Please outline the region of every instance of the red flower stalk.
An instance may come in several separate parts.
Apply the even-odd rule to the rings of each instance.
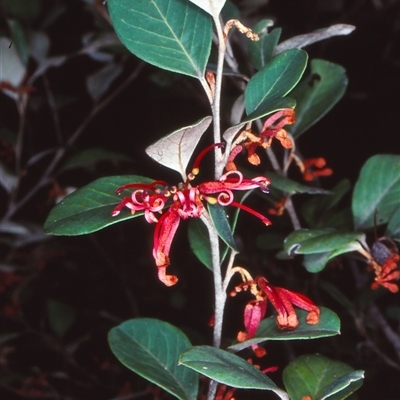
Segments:
[[[289,108],[277,112],[268,118],[265,122],[262,130],[259,136],[253,134],[251,131],[247,130],[243,131],[235,141],[226,166],[226,170],[235,170],[236,166],[233,161],[239,153],[243,150],[247,151],[247,157],[249,162],[254,165],[259,165],[260,161],[259,157],[256,153],[257,148],[261,147],[265,149],[271,147],[273,138],[279,140],[284,148],[289,149],[293,147],[293,141],[288,137],[287,132],[282,128],[286,125],[293,124],[295,121],[295,110]]]
[[[309,324],[316,324],[319,320],[320,310],[312,301],[305,296],[299,293],[290,291],[284,288],[276,287],[272,286],[265,277],[258,277],[252,281],[245,282],[236,287],[234,292],[230,295],[234,295],[238,292],[250,289],[255,298],[246,305],[244,313],[244,324],[247,332],[239,332],[238,341],[243,341],[254,337],[261,321],[265,316],[268,300],[277,311],[277,324],[280,329],[294,330],[299,324],[299,322],[295,311],[294,306],[308,311],[306,322]],[[253,349],[256,350],[256,356],[260,348],[253,345]]]
[[[170,263],[169,255],[172,242],[181,219],[200,218],[204,210],[204,202],[226,206],[231,205],[242,209],[251,213],[260,219],[265,225],[270,225],[270,220],[248,207],[234,201],[233,191],[240,190],[250,190],[258,187],[266,193],[268,190],[269,180],[263,176],[247,179],[238,171],[231,171],[221,176],[219,180],[202,183],[196,186],[192,186],[190,181],[194,179],[198,172],[198,166],[202,157],[216,145],[212,145],[200,153],[194,164],[192,172],[186,182],[176,186],[168,186],[164,181],[155,181],[149,184],[128,184],[119,188],[115,193],[119,194],[130,187],[135,189],[130,197],[123,198],[121,202],[112,212],[112,216],[118,215],[124,207],[130,208],[132,214],[138,211],[144,211],[145,220],[150,223],[155,223],[153,255],[158,269],[158,277],[166,286],[173,286],[179,280],[175,275],[166,275],[166,269]],[[159,218],[154,214],[162,214]]]

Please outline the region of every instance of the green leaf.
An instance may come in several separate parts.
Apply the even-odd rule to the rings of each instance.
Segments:
[[[357,370],[349,373],[336,379],[329,385],[325,389],[318,399],[319,400],[329,399],[330,400],[340,400],[348,398],[351,394],[358,390],[363,384],[362,380],[364,377],[364,370]]]
[[[354,220],[354,225],[356,230],[364,230],[374,227],[374,217],[377,210],[378,212],[376,220],[377,225],[381,225],[388,222],[399,206],[400,192],[400,155],[376,155],[368,159],[362,168],[354,189],[352,201],[352,208]]]
[[[20,59],[23,65],[27,67],[29,56],[29,50],[26,35],[26,33],[21,25],[17,20],[9,19],[8,23],[11,33],[12,40],[13,46],[15,46],[17,50]]]
[[[314,194],[331,194],[331,192],[320,188],[305,185],[292,180],[286,177],[273,172],[268,172],[267,175],[271,182],[271,186],[284,192],[292,194],[299,194],[303,193]]]
[[[72,169],[82,167],[87,167],[95,164],[100,161],[122,161],[131,162],[132,160],[124,154],[100,148],[92,148],[88,149],[82,150],[69,157],[60,169],[59,172],[63,172]]]
[[[239,8],[231,1],[233,0],[227,0],[224,6],[221,11],[222,21],[227,21],[231,19],[239,19],[241,18],[241,14]]]
[[[312,254],[308,254],[304,256],[303,264],[306,270],[311,273],[317,273],[323,270],[330,259],[332,257],[330,257],[332,252],[321,252],[323,253]]]
[[[246,389],[251,389],[270,390],[276,393],[282,399],[289,399],[286,393],[280,389],[265,375],[258,369],[243,359],[229,352],[209,346],[194,346],[180,355],[179,363],[184,365],[213,380],[231,387]]]
[[[266,98],[260,106],[255,110],[248,115],[241,123],[247,123],[266,116],[280,110],[287,108],[293,108],[296,106],[296,102],[293,98],[289,97],[280,98],[273,97],[269,98]]]
[[[390,220],[386,229],[385,236],[391,237],[394,240],[400,240],[400,206],[393,214]]]
[[[303,265],[308,272],[315,273],[322,271],[331,259],[345,253],[349,253],[353,251],[361,251],[363,247],[360,242],[364,242],[364,236],[360,236],[358,240],[351,241],[352,236],[351,234],[343,238],[343,243],[337,242],[337,237],[325,237],[321,240],[311,241],[306,243],[306,248],[302,249],[305,251],[319,251],[318,248],[320,243],[326,248],[338,246],[338,248],[334,250],[307,254],[300,251],[298,254],[304,254]],[[350,241],[346,243],[347,239]]]
[[[198,218],[192,218],[189,222],[188,233],[188,237],[190,246],[193,252],[196,256],[209,270],[213,270],[210,241],[207,228],[203,222]]]
[[[108,337],[110,348],[122,364],[147,380],[159,386],[179,399],[196,400],[198,391],[198,374],[178,364],[179,355],[192,345],[183,332],[168,323],[154,319],[142,318],[126,321],[110,331]]]
[[[188,237],[190,246],[193,252],[202,264],[206,266],[209,270],[213,270],[212,260],[211,249],[210,241],[208,231],[205,225],[199,218],[194,218],[189,220]],[[225,243],[221,243],[220,249],[221,251],[221,262],[224,260],[228,252],[229,248]]]
[[[293,232],[285,239],[284,246],[284,250],[289,254],[312,254],[337,251],[343,248],[347,249],[347,247],[355,242],[364,242],[365,238],[364,234],[357,232],[338,232],[327,229],[316,229],[312,230],[302,229]]]
[[[47,234],[58,235],[80,235],[94,232],[121,221],[134,218],[143,214],[140,212],[133,215],[128,209],[123,211],[116,217],[111,216],[113,209],[121,202],[122,198],[115,194],[116,190],[123,185],[131,183],[149,183],[154,180],[136,175],[126,175],[100,178],[86,186],[79,189],[66,197],[52,209],[44,225],[44,229]]]
[[[299,321],[299,326],[293,330],[280,330],[277,325],[275,316],[270,317],[263,320],[261,322],[255,336],[252,338],[243,342],[235,344],[229,347],[229,350],[236,352],[244,349],[252,345],[266,341],[305,340],[334,336],[340,334],[340,321],[337,315],[332,311],[324,307],[320,307],[321,314],[319,324],[311,325],[306,323],[307,312],[303,310],[296,310]]]
[[[62,338],[68,331],[72,326],[76,319],[76,314],[73,308],[64,303],[60,302],[56,300],[49,300],[47,303],[47,311],[49,323],[50,326],[53,331]]]
[[[210,52],[212,39],[212,22],[210,17],[196,6],[185,0],[109,0],[107,4],[115,30],[124,45],[134,54],[145,61],[158,67],[204,80],[204,73]]]
[[[245,90],[245,107],[248,115],[264,107],[265,102],[285,96],[297,83],[300,79],[303,73],[307,63],[307,53],[301,50],[293,49],[282,53],[272,59],[270,63],[251,78]]]
[[[305,260],[304,265],[308,271],[313,273],[318,272],[325,268],[326,264],[332,259],[342,254],[357,251],[362,251],[364,247],[361,243],[365,244],[365,236],[360,237],[356,240],[351,241],[351,235],[343,238],[343,242],[349,239],[349,242],[340,244],[340,240],[337,245],[341,245],[338,248],[332,251],[325,252],[313,254],[305,254]],[[332,246],[334,246],[333,242],[338,238],[332,238]],[[329,244],[325,243],[324,244],[329,247]],[[311,259],[314,255],[316,258]],[[328,237],[324,239],[330,240]],[[316,257],[320,255],[320,258]]]
[[[272,58],[275,48],[279,40],[281,34],[282,28],[277,28],[273,29],[269,34],[267,31],[267,27],[270,26],[270,20],[262,20],[254,26],[253,31],[259,35],[260,41],[249,41],[248,43],[250,60],[253,66],[258,70],[260,70],[268,64]]]
[[[343,211],[343,210],[336,212],[332,211],[342,199],[351,189],[351,185],[350,180],[344,179],[331,190],[330,195],[321,197],[322,196],[314,197],[302,205],[301,212],[303,217],[311,228],[316,228],[328,226],[332,227],[336,227],[336,225],[342,223],[341,219],[337,218]],[[347,217],[348,210],[344,209]],[[348,229],[352,229],[351,223]],[[329,223],[335,224],[333,226]]]
[[[357,390],[362,385],[363,371],[355,371],[348,365],[344,363],[332,360],[322,355],[314,354],[316,355],[304,355],[297,358],[286,367],[283,372],[283,381],[291,400],[300,400],[305,397],[309,397],[314,400],[333,399],[337,400],[344,399]]]
[[[297,103],[296,110],[296,120],[295,124],[291,125],[289,130],[292,135],[297,138],[330,111],[333,107],[343,96],[346,90],[348,82],[345,69],[341,66],[324,60],[315,59],[310,61],[310,71],[307,75],[296,87],[290,94],[291,97],[295,98]]]
[[[189,222],[189,229],[188,233],[190,246],[197,257],[209,270],[213,270],[212,263],[210,241],[208,231],[206,227],[202,221],[198,219],[191,219]],[[232,244],[234,244],[233,234],[236,228],[237,223],[240,211],[238,207],[230,219],[231,225],[227,222],[225,211],[223,216],[215,215],[216,218],[222,220],[222,225],[221,230],[222,234],[227,235],[225,239]],[[228,253],[229,247],[224,242],[221,246],[221,260],[223,261]],[[239,201],[242,204],[253,191],[249,191],[242,195]],[[283,237],[282,238],[280,248],[282,247]],[[228,226],[224,225],[228,223]]]
[[[236,246],[234,240],[231,227],[230,227],[225,211],[224,207],[218,204],[212,205],[208,203],[208,209],[210,216],[219,235],[222,240],[232,249],[236,250]]]
[[[355,316],[355,314],[356,314],[354,305],[349,299],[346,295],[335,286],[329,282],[321,280],[320,281],[320,286],[336,301],[343,307],[346,311]]]

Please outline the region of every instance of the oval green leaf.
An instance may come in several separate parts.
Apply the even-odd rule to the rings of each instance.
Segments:
[[[263,109],[265,103],[284,96],[298,83],[306,67],[308,57],[306,52],[298,49],[293,49],[284,52],[273,58],[270,63],[251,78],[245,90],[245,107],[248,115],[259,109]]]
[[[147,62],[164,69],[191,76],[203,80],[205,69],[210,53],[212,38],[212,22],[210,17],[193,4],[186,0],[108,0],[108,7],[115,30],[122,42],[133,54]]]
[[[250,60],[252,64],[256,69],[260,70],[268,64],[272,58],[275,48],[279,40],[281,33],[282,29],[278,28],[272,29],[270,33],[267,33],[267,27],[269,26],[270,20],[263,20],[257,23],[253,29],[253,31],[259,35],[260,41],[249,41],[248,43]]]
[[[392,238],[394,240],[400,240],[400,206],[394,213],[391,218],[386,229],[385,235]]]
[[[108,339],[111,349],[120,362],[128,368],[149,381],[159,386],[179,399],[186,400],[193,400],[197,398],[198,386],[198,375],[191,369],[178,365],[179,355],[192,345],[183,332],[168,323],[154,319],[141,318],[127,321],[109,331]]]
[[[29,48],[27,38],[27,33],[22,25],[16,20],[12,19],[8,19],[8,24],[11,34],[12,42],[16,49],[18,53],[19,57],[22,62],[24,66],[27,66],[29,57]]]
[[[350,208],[339,211],[335,209],[337,205],[347,192],[348,193],[351,189],[351,184],[349,180],[345,179],[337,184],[330,192],[330,196],[316,196],[305,202],[301,208],[301,213],[310,228],[318,228],[326,226],[336,227],[340,221],[340,214],[344,213],[348,214]],[[350,223],[347,229],[352,229],[352,224]],[[326,224],[328,220],[331,224]]]
[[[62,339],[72,326],[76,320],[77,315],[75,309],[66,304],[53,299],[49,299],[46,304],[48,320],[50,328]]]
[[[289,394],[291,400],[300,400],[306,397],[312,398],[314,400],[321,400],[329,398],[329,400],[337,400],[344,399],[357,390],[362,385],[363,371],[355,371],[348,365],[344,363],[332,360],[319,354],[313,355],[304,355],[297,358],[286,367],[283,372],[283,379],[285,387]]]
[[[331,192],[320,188],[305,185],[273,172],[268,172],[267,175],[271,182],[271,186],[284,192],[292,194],[299,194],[303,193],[314,194],[332,194]]]
[[[352,201],[352,209],[354,220],[354,225],[356,230],[364,230],[374,227],[374,216],[377,211],[376,224],[381,225],[387,223],[395,212],[399,206],[400,192],[400,155],[376,155],[368,159],[362,168],[354,189]]]
[[[209,346],[194,346],[180,355],[179,363],[184,365],[213,380],[231,387],[246,389],[251,389],[270,390],[276,393],[282,399],[289,399],[286,393],[277,387],[272,380],[271,380],[258,369],[240,357],[229,352]]]
[[[315,59],[310,62],[311,69],[306,78],[302,80],[290,94],[291,97],[295,98],[297,103],[296,110],[296,123],[290,126],[290,133],[297,138],[330,111],[333,107],[343,96],[346,90],[348,83],[345,69],[341,66],[324,60]]]
[[[257,331],[256,335],[252,338],[243,342],[235,344],[229,347],[229,350],[237,352],[242,350],[252,345],[267,341],[277,340],[281,341],[288,340],[306,340],[334,336],[340,334],[340,321],[338,316],[332,311],[324,307],[320,307],[321,314],[319,324],[311,325],[306,323],[307,312],[303,310],[296,310],[299,321],[299,326],[293,330],[280,330],[277,325],[275,316],[270,317],[262,320]]]
[[[188,234],[188,238],[190,246],[193,252],[203,265],[205,265],[209,270],[213,270],[211,250],[210,245],[210,241],[207,228],[203,222],[198,218],[193,218],[189,220]]]
[[[316,229],[314,230],[302,229],[292,232],[285,240],[284,245],[284,249],[289,255],[294,254],[312,254],[337,251],[343,248],[346,248],[355,242],[359,243],[365,241],[365,235],[358,232],[338,232],[327,229]]]
[[[224,207],[218,204],[212,205],[208,203],[208,211],[220,238],[231,248],[234,250],[236,250],[233,234],[226,215]]]
[[[293,98],[289,97],[285,97],[281,98],[271,97],[273,98],[268,98],[264,100],[262,104],[255,110],[248,115],[241,123],[247,123],[266,116],[286,108],[293,108],[296,106],[296,102]]]
[[[101,178],[77,190],[66,197],[52,209],[44,224],[44,229],[47,234],[68,236],[88,234],[99,230],[116,223],[142,215],[141,211],[132,215],[129,210],[122,210],[118,216],[112,217],[111,213],[116,206],[121,202],[122,198],[114,193],[116,190],[123,185],[131,183],[149,183],[154,180],[136,175],[126,175]]]
[[[196,218],[192,218],[189,222],[188,234],[188,238],[190,246],[193,252],[201,263],[206,266],[209,270],[213,270],[211,249],[210,242],[209,234],[207,229],[204,223],[200,219]],[[225,243],[221,243],[221,262],[224,260],[228,252],[229,248]]]
[[[365,240],[363,236],[360,241],[354,240],[342,245],[338,248],[336,250],[309,254],[305,254],[304,257],[303,264],[307,271],[311,273],[316,273],[322,271],[330,260],[342,254],[355,251],[363,251],[363,247],[360,242]]]

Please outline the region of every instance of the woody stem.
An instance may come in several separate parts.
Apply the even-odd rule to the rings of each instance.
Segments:
[[[206,226],[208,231],[210,241],[214,283],[215,301],[215,311],[213,337],[213,346],[219,348],[221,343],[224,307],[226,299],[226,294],[223,289],[223,285],[220,261],[219,239],[218,234],[212,222],[208,213],[204,212],[201,219]]]
[[[217,65],[215,87],[215,91],[214,98],[212,104],[213,121],[214,139],[214,143],[221,143],[220,111],[221,89],[222,86],[223,70],[224,61],[226,49],[226,45],[225,38],[222,27],[222,22],[218,18],[214,18],[215,27],[218,39],[218,60]],[[215,179],[218,179],[222,174],[224,166],[223,162],[221,149],[215,147]]]
[[[215,302],[213,334],[213,346],[219,349],[221,343],[224,310],[226,299],[226,294],[223,289],[223,285],[220,260],[220,256],[219,239],[218,234],[208,213],[204,212],[201,219],[206,226],[209,234],[213,272]],[[208,389],[207,400],[214,400],[218,384],[218,381],[211,380]]]

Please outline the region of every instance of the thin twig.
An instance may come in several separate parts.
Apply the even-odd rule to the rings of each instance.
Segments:
[[[288,195],[286,198],[285,204],[285,208],[288,213],[292,223],[294,230],[299,230],[301,229],[301,225],[298,217],[293,204],[291,195]]]
[[[375,304],[372,304],[369,308],[369,312],[371,316],[374,320],[379,326],[381,330],[387,339],[389,343],[391,343],[395,351],[398,360],[400,360],[400,336],[394,332],[383,316],[381,312]],[[396,364],[398,369],[400,369],[400,365]]]
[[[26,119],[27,106],[29,98],[29,93],[22,92],[17,100],[17,108],[19,116],[19,123],[17,137],[17,141],[15,151],[15,168],[17,179],[17,183],[12,192],[11,191],[10,203],[15,202],[18,195],[22,174],[22,159]]]
[[[225,275],[223,282],[223,289],[226,294],[226,292],[231,279],[233,276],[237,271],[233,266],[235,258],[238,253],[238,252],[232,249],[231,249],[228,263]]]
[[[89,115],[85,119],[75,132],[71,136],[68,140],[65,147],[56,152],[52,160],[38,182],[25,194],[25,196],[18,201],[10,201],[9,207],[2,220],[3,222],[10,220],[15,213],[22,207],[44,186],[51,182],[52,176],[55,170],[68,148],[73,145],[93,118],[116,98],[138,75],[145,65],[142,61],[133,72],[123,83],[101,102],[97,104]]]

